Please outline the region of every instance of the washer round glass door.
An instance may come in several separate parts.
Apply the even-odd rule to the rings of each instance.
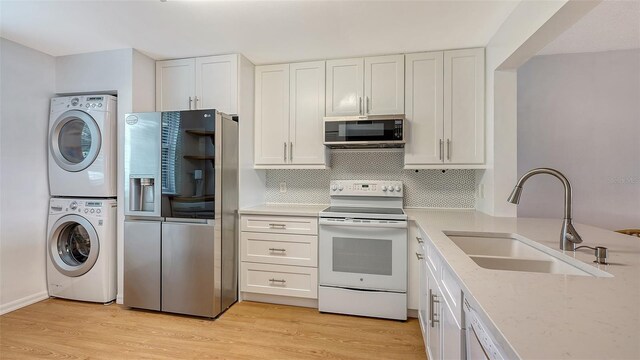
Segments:
[[[73,172],[82,171],[92,164],[98,155],[101,144],[101,136],[99,128],[96,122],[88,113],[78,110],[71,110],[62,114],[55,122],[51,128],[50,137],[50,145],[53,159],[62,169]]]
[[[78,215],[66,215],[60,219],[54,224],[52,233],[49,239],[49,254],[53,264],[62,274],[73,277],[81,276],[90,270],[95,264],[97,260],[100,246],[97,234],[93,226],[84,218]]]

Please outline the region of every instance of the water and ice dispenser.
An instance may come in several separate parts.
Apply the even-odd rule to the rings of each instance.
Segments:
[[[130,185],[129,208],[130,211],[134,211],[155,212],[155,189],[154,184],[156,180],[152,177],[132,177],[130,179]]]

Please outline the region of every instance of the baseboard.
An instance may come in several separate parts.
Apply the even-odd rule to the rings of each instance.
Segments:
[[[408,309],[407,312],[407,316],[410,318],[418,318],[419,310],[413,309]]]
[[[50,297],[47,291],[43,291],[35,294],[30,295],[14,301],[4,304],[0,305],[0,315],[2,315],[19,309],[24,307],[41,301]]]

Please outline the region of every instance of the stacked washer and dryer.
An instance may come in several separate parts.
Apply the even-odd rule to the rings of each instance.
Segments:
[[[51,99],[49,130],[49,169],[50,202],[48,222],[47,259],[47,281],[50,296],[76,300],[107,303],[116,299],[116,231],[117,221],[116,206],[117,184],[116,119],[116,97],[107,95],[85,95],[81,96],[58,97]]]

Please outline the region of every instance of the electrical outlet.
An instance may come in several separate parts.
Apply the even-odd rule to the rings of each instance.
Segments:
[[[279,184],[280,190],[281,193],[286,193],[287,191],[287,187],[286,182],[282,182]]]

